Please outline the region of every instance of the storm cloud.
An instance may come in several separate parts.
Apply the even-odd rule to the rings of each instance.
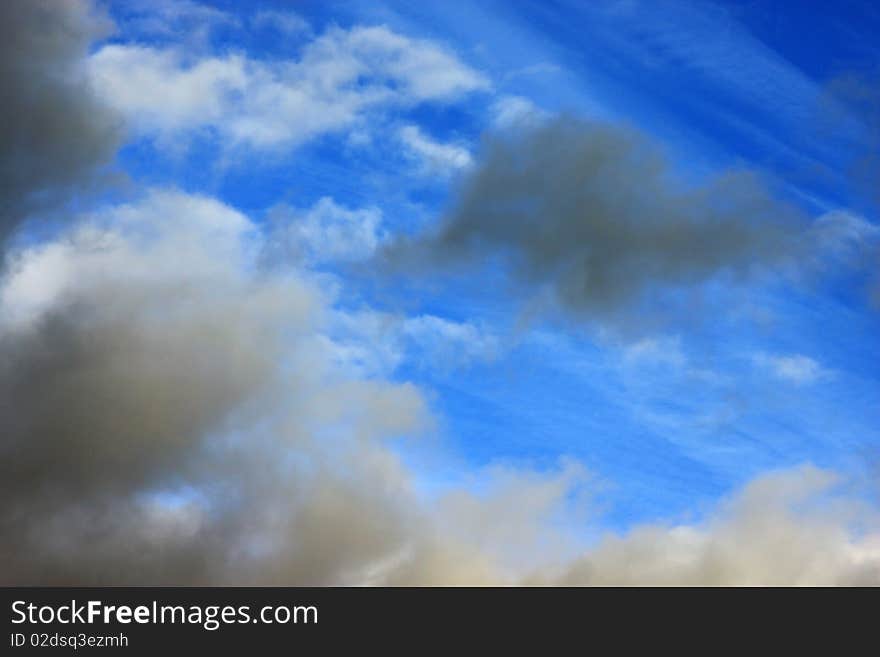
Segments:
[[[108,22],[96,14],[91,3],[79,0],[8,0],[0,3],[0,113],[0,239],[4,239],[30,212],[47,208],[95,181],[101,167],[109,162],[120,142],[121,125],[117,117],[96,98],[86,81],[85,60],[91,40],[108,30]]]
[[[487,138],[478,164],[464,183],[440,229],[396,244],[389,251],[392,259],[423,268],[425,263],[442,266],[461,262],[478,263],[502,257],[520,282],[538,291],[549,291],[554,299],[573,313],[607,317],[619,314],[652,292],[696,285],[721,275],[742,277],[789,257],[796,251],[804,222],[796,210],[775,199],[757,175],[746,171],[730,171],[698,185],[679,181],[658,145],[643,134],[625,127],[566,116],[524,125]]]

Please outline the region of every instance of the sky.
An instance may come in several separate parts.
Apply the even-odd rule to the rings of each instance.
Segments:
[[[0,224],[0,581],[5,584],[880,584],[880,37],[880,11],[870,2],[709,1],[385,2],[12,0],[3,4]]]

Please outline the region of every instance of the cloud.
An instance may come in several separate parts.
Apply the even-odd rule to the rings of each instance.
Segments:
[[[4,476],[6,490],[32,482],[36,491],[68,488],[115,487],[115,477],[128,486],[167,467],[202,434],[220,425],[233,404],[267,383],[276,357],[271,336],[280,329],[283,315],[308,317],[311,302],[307,289],[255,286],[234,270],[243,217],[213,201],[164,193],[147,198],[143,206],[122,206],[119,214],[137,218],[139,234],[84,225],[63,240],[15,253],[2,291],[9,310],[1,330],[3,362],[0,378],[5,408],[1,421],[6,460],[15,471]],[[214,226],[189,222],[194,208],[213,219]],[[149,210],[177,211],[177,216],[153,215]],[[222,256],[232,264],[215,261]]]
[[[776,378],[797,385],[807,385],[829,377],[831,373],[810,357],[799,354],[789,355],[774,355],[761,353],[754,356],[755,364],[767,370]]]
[[[87,221],[56,241],[15,252],[2,291],[14,309],[0,323],[0,411],[3,582],[216,582],[258,578],[257,563],[285,571],[287,581],[335,581],[400,531],[396,487],[405,488],[406,475],[377,437],[416,431],[425,418],[424,404],[412,386],[340,380],[315,340],[321,309],[320,293],[295,275],[263,277],[250,261],[250,222],[234,210],[211,199],[161,191]]]
[[[448,102],[488,86],[488,80],[433,42],[404,37],[384,27],[331,28],[306,44],[298,60],[253,60],[238,54],[194,58],[179,50],[131,44],[107,44],[90,58],[91,79],[107,101],[128,117],[140,134],[167,140],[189,136],[196,131],[208,131],[231,145],[262,149],[294,147],[314,137],[351,128],[369,112],[396,107],[410,107],[426,102]]]
[[[539,122],[548,118],[545,112],[535,105],[530,99],[521,96],[507,95],[500,98],[491,105],[491,111],[493,124],[500,129],[530,128]]]
[[[73,0],[59,3],[48,0],[10,0],[0,4],[0,89],[3,99],[0,133],[0,240],[6,237],[29,213],[48,208],[64,200],[70,193],[82,191],[95,182],[100,169],[112,159],[121,135],[119,119],[98,99],[89,86],[84,65],[90,42],[109,28],[108,21],[96,13],[87,1]]]
[[[742,276],[779,263],[799,247],[803,228],[797,211],[774,199],[755,174],[732,171],[696,187],[675,180],[656,144],[634,130],[562,116],[532,128],[489,137],[480,158],[438,231],[408,242],[400,241],[389,254],[416,267],[423,263],[481,262],[499,257],[509,264],[514,278],[534,290],[543,290],[572,313],[619,320],[650,293],[699,285],[722,275]]]
[[[112,6],[111,10],[119,24],[123,26],[126,36],[135,35],[153,40],[186,41],[189,47],[203,47],[208,44],[214,32],[221,28],[240,28],[240,21],[232,14],[210,6],[189,0],[129,0],[123,5]]]
[[[675,369],[681,369],[687,365],[687,359],[682,351],[680,338],[676,337],[653,337],[643,338],[623,348],[623,363],[628,366],[645,365],[656,365],[669,367]]]
[[[239,212],[211,198],[155,189],[136,200],[89,215],[49,242],[16,248],[0,287],[4,304],[0,324],[0,579],[7,583],[171,584],[432,582],[456,583],[496,581],[504,571],[488,548],[466,541],[467,531],[453,534],[442,525],[434,502],[422,499],[410,472],[387,441],[396,436],[418,434],[431,424],[426,405],[415,386],[359,377],[338,366],[322,338],[331,312],[324,294],[296,269],[266,271],[257,266],[260,250],[254,224]],[[524,478],[524,486],[551,486],[557,472]],[[520,516],[523,527],[541,525],[541,516],[525,508]]]
[[[548,472],[534,472],[527,469],[498,466],[487,467],[474,475],[479,482],[478,486],[464,486],[447,491],[429,509],[432,515],[428,536],[434,537],[433,543],[419,542],[407,554],[409,560],[400,564],[397,570],[389,573],[388,584],[443,585],[463,582],[474,584],[519,584],[527,574],[547,566],[565,562],[578,552],[577,524],[585,519],[586,490],[591,478],[581,464],[563,459],[557,468]]]
[[[880,227],[870,222],[863,217],[851,212],[837,210],[825,213],[816,219],[811,229],[814,234],[815,241],[830,254],[840,259],[850,260],[862,254],[876,255],[880,242]]]
[[[301,36],[311,34],[311,27],[308,22],[297,13],[290,11],[264,10],[256,11],[251,22],[255,27],[273,29],[288,36]]]
[[[832,495],[834,476],[829,472],[805,466],[760,476],[718,508],[702,524],[670,526],[654,525],[638,527],[623,536],[608,536],[589,552],[554,576],[537,577],[536,581],[569,585],[880,585],[880,535],[875,512],[868,510],[857,501]]]
[[[355,262],[368,259],[388,238],[388,233],[382,226],[382,212],[376,207],[357,208],[353,209],[344,207],[328,197],[322,197],[308,210],[299,210],[285,206],[277,206],[270,211],[269,219],[272,224],[272,238],[267,256],[275,260],[290,258],[315,265],[319,264]]]
[[[400,129],[399,136],[401,141],[405,147],[409,156],[420,163],[423,175],[431,175],[448,176],[471,165],[472,161],[471,155],[468,149],[460,145],[440,143],[425,135],[417,126],[409,125]]]
[[[501,353],[501,341],[488,328],[469,322],[458,322],[432,315],[406,316],[365,308],[357,310],[336,309],[330,316],[325,336],[327,346],[339,366],[360,376],[371,377],[389,377],[405,365],[431,375],[443,374],[481,362],[491,361]]]
[[[323,292],[296,268],[266,271],[258,266],[260,236],[246,216],[213,199],[157,189],[134,201],[94,213],[48,243],[17,247],[0,285],[5,311],[0,320],[0,576],[3,584],[241,584],[736,583],[878,583],[880,555],[874,511],[833,491],[831,474],[810,467],[757,479],[700,525],[643,527],[584,549],[590,479],[580,464],[568,462],[544,471],[499,466],[481,469],[426,496],[394,447],[394,436],[417,436],[432,424],[427,405],[417,387],[376,377],[364,378],[339,365],[324,339],[334,312]],[[418,332],[469,334],[442,321],[422,318],[402,325]]]
[[[400,327],[400,332],[405,341],[415,350],[414,359],[435,370],[440,370],[462,366],[473,362],[490,360],[497,356],[501,347],[499,339],[488,330],[468,322],[457,322],[430,315],[421,315],[405,319]]]
[[[264,266],[268,237],[258,223],[218,199],[155,188],[128,201],[77,215],[51,239],[17,243],[6,252],[7,265],[0,276],[0,584],[185,584],[786,583],[879,583],[880,553],[876,515],[867,505],[834,492],[831,474],[809,467],[757,479],[699,524],[641,527],[584,548],[584,496],[591,478],[577,462],[543,470],[497,466],[482,468],[427,494],[394,441],[426,433],[434,425],[428,404],[418,387],[339,358],[340,324],[349,321],[353,344],[369,358],[386,343],[368,337],[387,320],[388,363],[400,356],[447,363],[491,353],[496,341],[479,326],[429,315],[401,317],[341,311],[304,265],[366,258],[385,241],[378,211],[346,208],[326,199],[290,220],[288,239],[307,255]],[[779,246],[774,223],[732,228],[726,222],[778,209],[753,182],[730,178],[696,191],[668,184],[661,159],[646,158],[642,138],[603,128],[550,124],[522,139],[496,142],[437,243],[449,258],[471,240],[512,251],[524,282],[554,285],[560,299],[577,309],[613,308],[652,286],[700,282],[716,272],[765,263]],[[105,45],[89,63],[91,78],[143,133],[170,139],[203,129],[257,149],[288,145],[349,126],[374,109],[450,100],[488,83],[439,47],[379,28],[333,29],[308,44],[297,62],[258,62],[236,54],[191,60],[179,51],[132,45]],[[117,121],[91,92],[81,64],[100,24],[83,1],[3,3],[2,87],[9,97],[0,149],[4,172],[2,231],[9,231],[26,215],[87,186],[118,145]],[[582,291],[570,270],[581,267],[607,289]],[[636,361],[657,359],[662,343],[635,346]],[[503,158],[533,149],[538,161]]]
[[[880,260],[880,227],[861,216],[851,212],[838,210],[828,212],[819,217],[811,227],[811,237],[816,246],[813,262],[813,270],[826,275],[830,273],[860,274],[869,289],[869,298],[875,308],[880,307]]]

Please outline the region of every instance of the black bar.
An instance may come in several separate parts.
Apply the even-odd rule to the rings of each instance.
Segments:
[[[486,645],[543,646],[538,654],[595,653],[602,644],[615,647],[604,655],[647,644],[670,648],[697,640],[707,632],[714,636],[715,647],[739,645],[742,649],[766,647],[757,637],[793,640],[809,635],[820,641],[820,634],[840,622],[847,628],[845,634],[835,633],[835,652],[863,631],[875,632],[878,591],[869,589],[694,589],[448,588],[4,588],[2,592],[6,630],[0,654],[17,654],[23,650],[57,648],[74,636],[78,651],[109,647],[110,637],[126,637],[123,647],[127,653],[198,650],[244,651],[258,648],[313,649],[332,655],[355,648],[410,648],[415,655],[442,647],[468,653],[475,639]],[[89,601],[100,601],[93,622],[60,623],[55,615],[60,611],[64,621],[78,608],[80,621],[85,621]],[[162,605],[166,607],[165,623],[155,622]],[[104,645],[87,646],[88,637],[103,641]],[[188,621],[181,622],[180,612],[172,607],[184,607]],[[234,610],[223,623],[224,606]],[[239,613],[244,605],[248,608],[247,620]],[[45,623],[30,622],[41,614]],[[141,624],[132,617],[139,612]],[[132,610],[119,612],[120,605]]]

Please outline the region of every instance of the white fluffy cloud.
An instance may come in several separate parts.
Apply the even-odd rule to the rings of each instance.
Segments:
[[[811,467],[801,467],[759,477],[717,508],[704,523],[689,525],[653,525],[638,527],[623,536],[609,536],[586,554],[553,576],[537,580],[569,585],[880,585],[880,535],[876,516],[859,502],[828,495],[836,480],[832,473]]]
[[[311,138],[351,127],[369,111],[393,107],[409,107],[425,102],[450,102],[470,92],[489,87],[486,79],[434,42],[408,38],[381,26],[374,27],[332,28],[305,45],[298,60],[257,61],[240,54],[191,58],[184,51],[131,44],[108,44],[93,55],[90,62],[91,78],[104,99],[129,118],[139,132],[169,140],[195,130],[211,130],[227,143],[261,149],[295,146]]]

